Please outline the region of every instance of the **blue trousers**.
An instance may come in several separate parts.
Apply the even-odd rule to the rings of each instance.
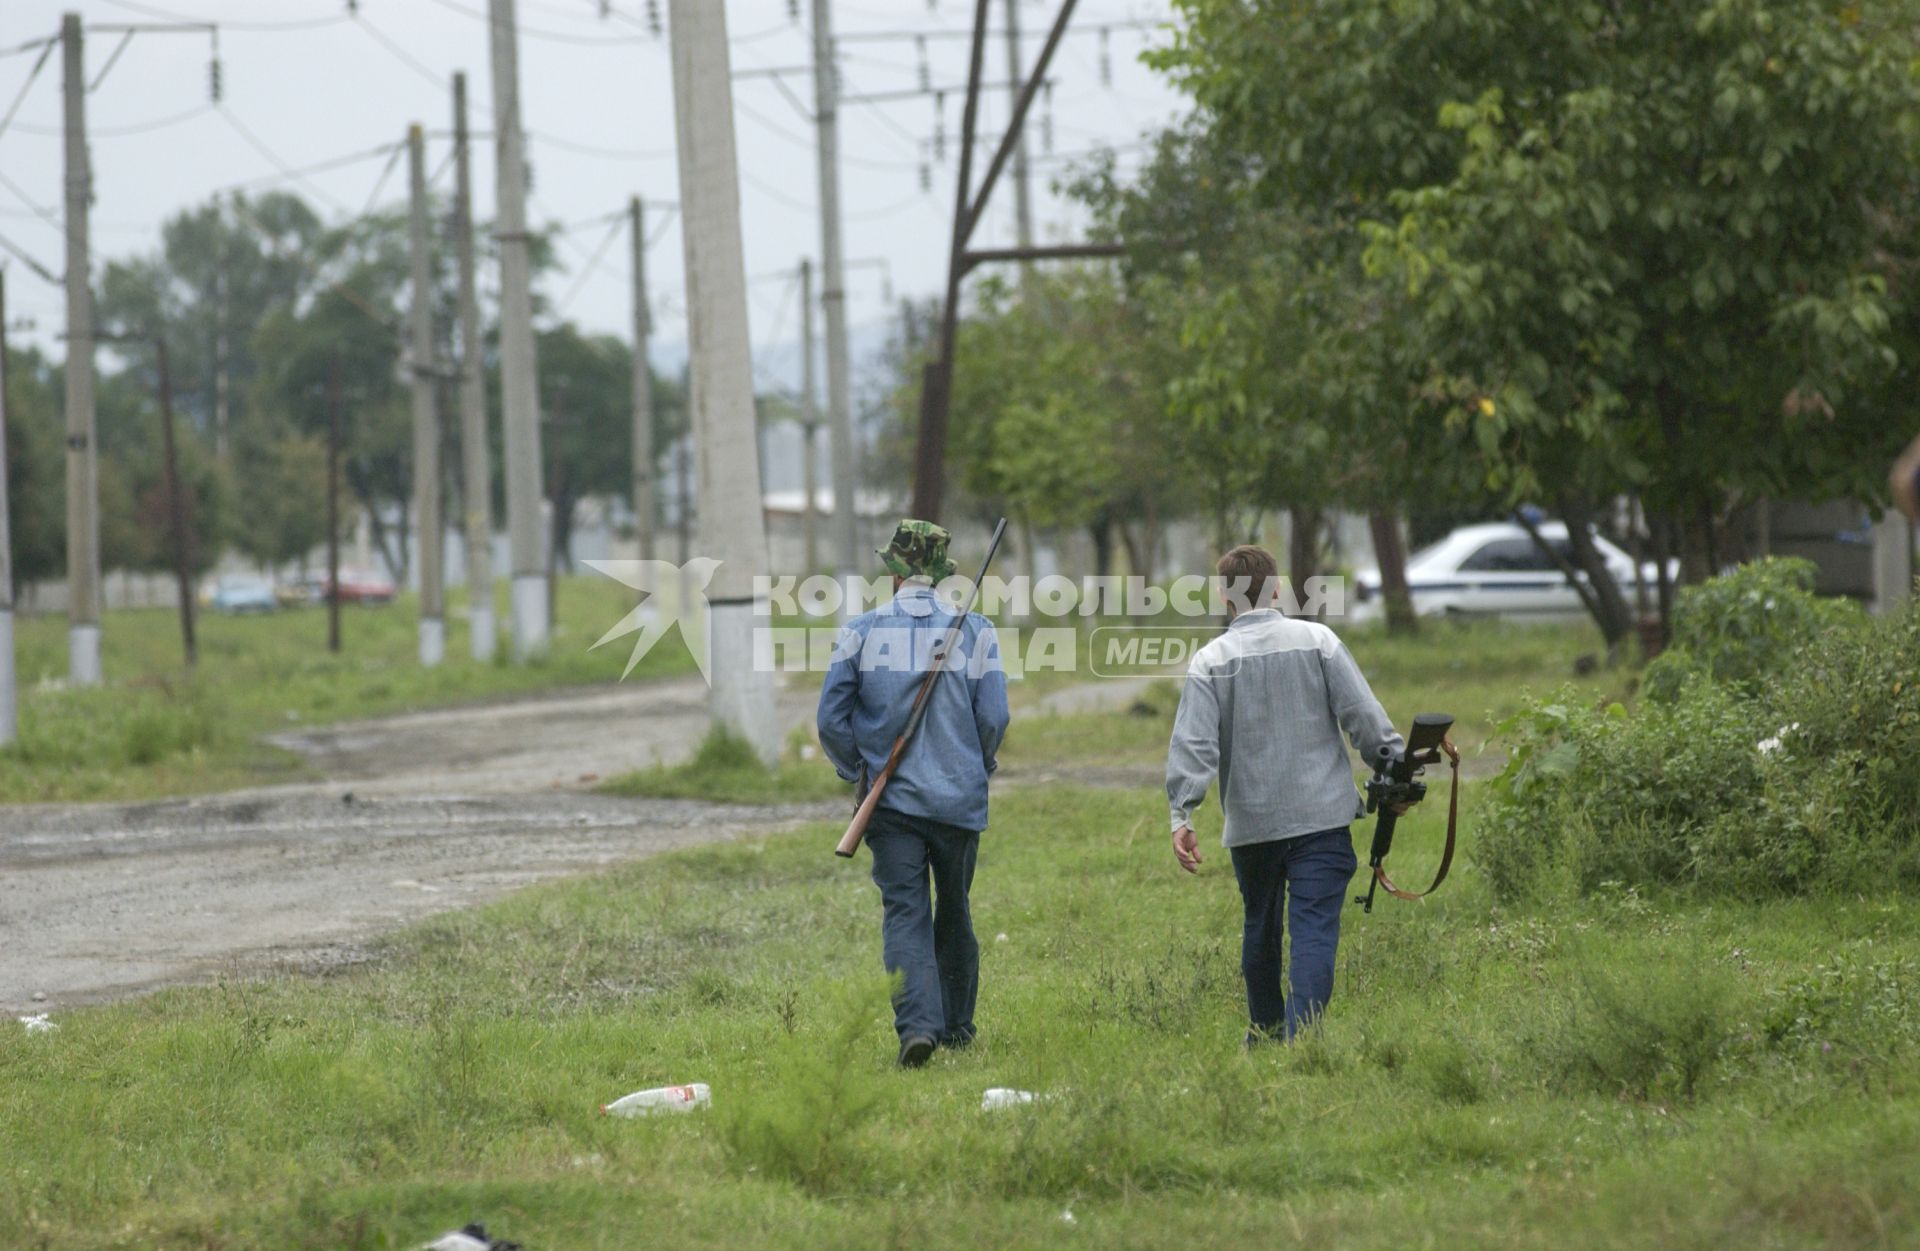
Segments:
[[[1288,1040],[1323,1014],[1331,997],[1341,914],[1348,886],[1358,866],[1348,827],[1342,827],[1297,837],[1229,848],[1244,905],[1242,964],[1251,1027],[1248,1042],[1283,1034]],[[1283,966],[1282,938],[1283,922],[1291,941],[1291,960]]]
[[[965,1046],[974,1036],[973,1015],[978,986],[979,948],[972,927],[969,899],[980,833],[883,808],[875,809],[865,838],[873,857],[872,876],[883,900],[883,960],[888,973],[902,976],[892,1001],[900,1040],[922,1036],[948,1046]]]

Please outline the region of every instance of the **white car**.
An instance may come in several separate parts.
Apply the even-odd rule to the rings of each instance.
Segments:
[[[1543,553],[1521,525],[1509,521],[1463,526],[1408,558],[1407,579],[1417,615],[1490,616],[1517,619],[1561,620],[1585,616],[1585,609],[1574,587],[1553,559]],[[1385,611],[1377,568],[1359,570],[1349,585],[1346,620],[1359,622],[1384,619]],[[1593,538],[1622,592],[1632,600],[1635,561],[1603,536]],[[1538,527],[1544,540],[1571,559],[1571,546],[1565,523],[1545,520]],[[1657,564],[1647,561],[1643,572],[1650,585],[1657,576]]]

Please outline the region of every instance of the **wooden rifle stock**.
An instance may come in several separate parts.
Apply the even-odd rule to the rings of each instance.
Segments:
[[[851,858],[859,847],[881,795],[900,762],[925,713],[935,682],[944,670],[954,649],[1008,524],[1003,516],[997,523],[979,577],[975,579],[968,603],[949,629],[942,648],[918,688],[906,726],[893,745],[886,762],[871,784],[834,851],[837,857]]]

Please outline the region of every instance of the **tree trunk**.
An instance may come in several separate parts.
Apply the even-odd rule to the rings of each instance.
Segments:
[[[1575,563],[1586,576],[1588,588],[1592,593],[1596,620],[1608,645],[1610,659],[1617,658],[1621,645],[1634,632],[1634,617],[1622,590],[1614,578],[1591,532],[1592,504],[1583,496],[1565,492],[1559,499],[1560,510],[1566,522]]]
[[[1111,513],[1103,509],[1088,526],[1094,547],[1095,565],[1095,575],[1103,577],[1109,574],[1112,565],[1113,545],[1113,523]]]
[[[1377,509],[1369,513],[1369,524],[1378,567],[1389,634],[1411,636],[1417,632],[1418,622],[1407,580],[1406,566],[1407,554],[1396,512]]]
[[[1317,575],[1320,555],[1320,535],[1324,519],[1319,509],[1296,507],[1289,510],[1291,522],[1289,537],[1288,574],[1297,602],[1303,605],[1306,601],[1304,586],[1306,579]],[[1314,613],[1313,619],[1318,620],[1322,614]]]
[[[1710,505],[1703,499],[1696,502],[1683,516],[1681,532],[1680,561],[1681,581],[1687,585],[1697,585],[1711,576],[1713,565]]]
[[[1655,541],[1657,597],[1660,623],[1660,639],[1663,647],[1671,642],[1674,593],[1671,566],[1674,553],[1674,525],[1671,514],[1661,513],[1653,529]]]
[[[1568,528],[1571,557],[1558,550],[1542,535],[1536,523],[1524,512],[1516,512],[1516,518],[1538,548],[1565,576],[1591,618],[1602,631],[1610,660],[1617,657],[1620,643],[1632,629],[1631,618],[1624,598],[1587,530],[1592,508],[1584,499],[1567,494],[1560,497],[1557,502]]]

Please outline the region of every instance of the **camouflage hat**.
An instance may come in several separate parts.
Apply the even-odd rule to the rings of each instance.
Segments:
[[[945,529],[931,522],[913,519],[903,519],[899,523],[888,547],[878,552],[887,568],[895,575],[904,578],[927,576],[936,584],[955,573],[955,564],[946,554],[950,536]]]

